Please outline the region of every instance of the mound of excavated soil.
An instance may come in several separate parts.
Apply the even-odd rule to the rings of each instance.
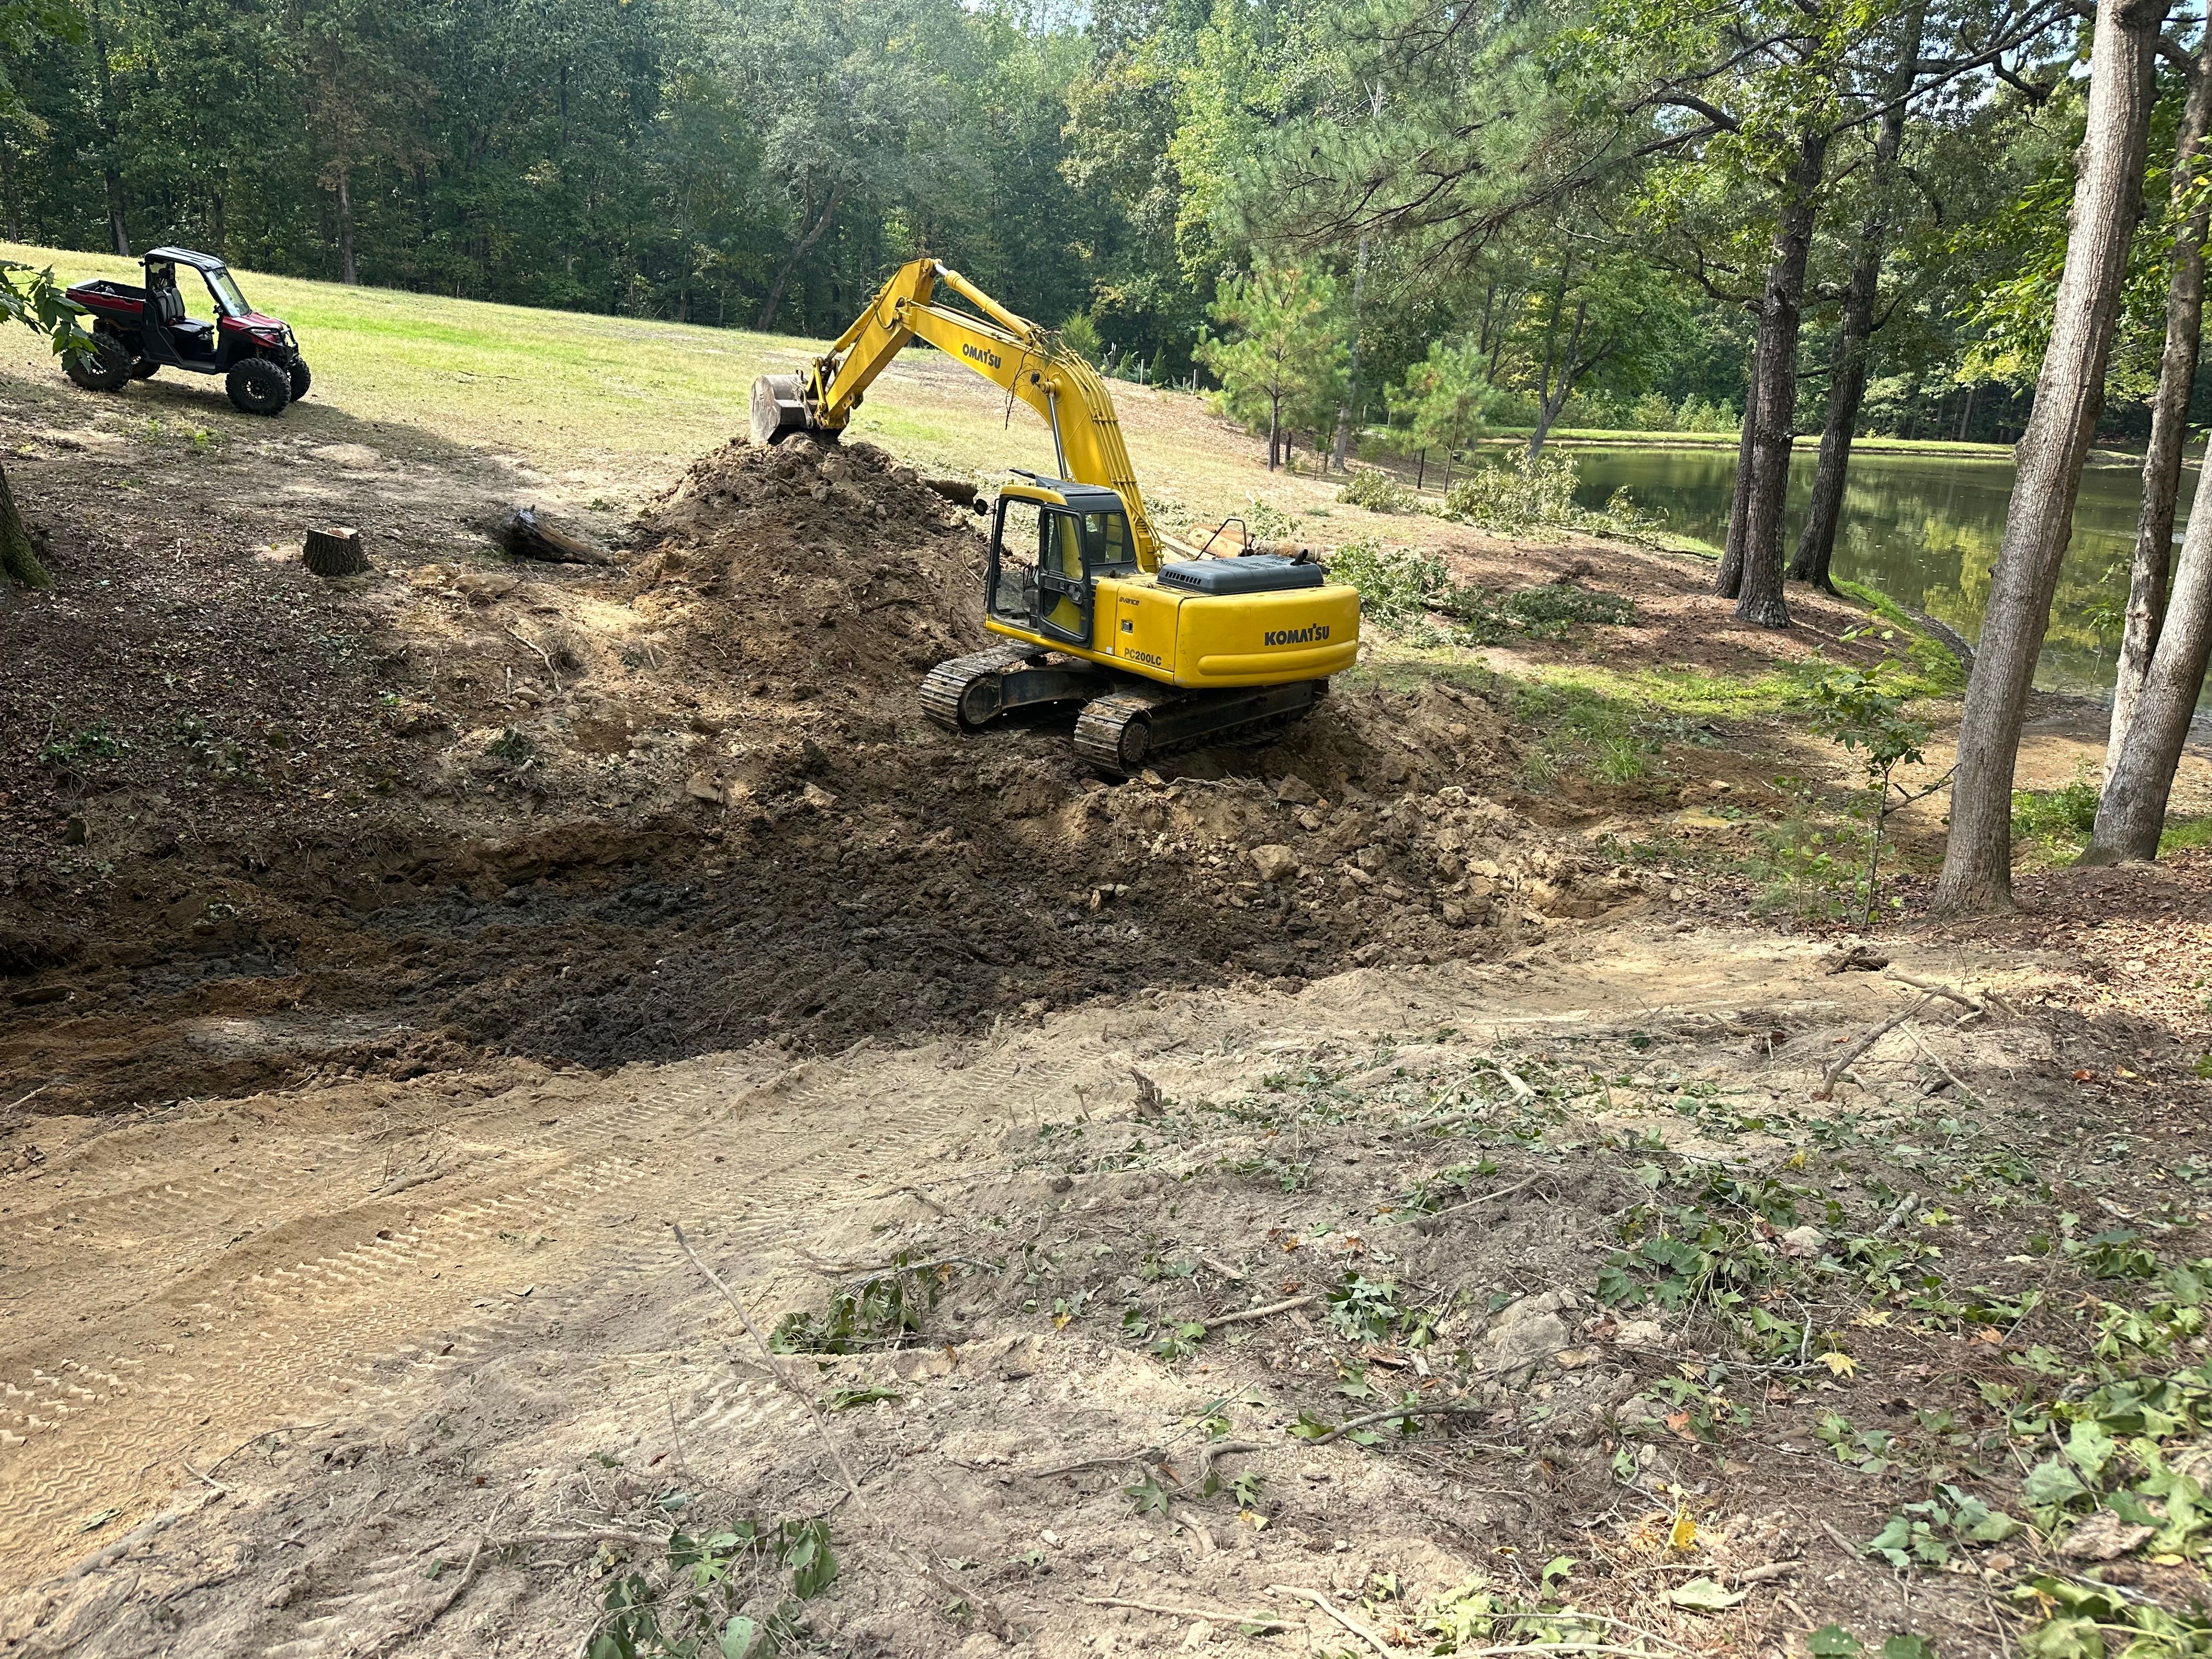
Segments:
[[[40,932],[64,890],[26,885],[0,913],[0,972],[19,1007],[0,1048],[0,1099],[44,1085],[40,1110],[100,1109],[248,1091],[307,1076],[413,1075],[492,1052],[604,1067],[775,1042],[805,1051],[983,1024],[1104,995],[1249,975],[1295,986],[1349,964],[1480,957],[1668,886],[1665,872],[1628,872],[1583,840],[1534,825],[1517,787],[1520,723],[1480,679],[1344,678],[1310,718],[1237,744],[1174,756],[1127,784],[1096,777],[1070,750],[1071,708],[956,737],[921,717],[915,692],[930,665],[980,644],[981,539],[970,516],[876,449],[799,441],[714,450],[645,514],[624,574],[418,570],[392,625],[394,730],[421,746],[412,793],[343,837],[271,847],[258,834],[118,874],[103,911]]]
[[[634,544],[647,554],[638,574],[655,586],[680,578],[705,600],[691,625],[725,629],[742,663],[741,678],[773,691],[853,702],[885,696],[910,702],[917,678],[942,659],[975,648],[984,639],[979,602],[985,547],[973,519],[883,451],[864,443],[823,445],[802,435],[765,448],[735,441],[702,456],[642,517]]]

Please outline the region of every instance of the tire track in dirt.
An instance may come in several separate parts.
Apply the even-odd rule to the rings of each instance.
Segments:
[[[24,1218],[39,1251],[21,1266],[59,1269],[71,1307],[126,1304],[37,1346],[46,1352],[0,1357],[0,1553],[47,1565],[85,1546],[74,1527],[103,1510],[119,1510],[98,1530],[126,1529],[173,1486],[185,1461],[204,1467],[261,1432],[303,1421],[362,1425],[404,1418],[436,1375],[500,1351],[518,1325],[585,1319],[683,1264],[662,1223],[679,1215],[719,1254],[771,1247],[787,1231],[778,1218],[805,1206],[894,1194],[948,1137],[1005,1123],[1009,1093],[1103,1086],[1115,1075],[1113,1052],[1091,1034],[1029,1053],[1033,1038],[966,1069],[947,1069],[935,1051],[811,1062],[776,1076],[762,1060],[726,1056],[607,1080],[599,1099],[568,1103],[558,1126],[531,1122],[504,1140],[498,1119],[453,1125],[498,1152],[401,1195],[343,1188],[362,1179],[357,1146],[331,1182],[307,1178],[273,1198],[292,1211],[243,1248],[261,1264],[239,1273],[215,1240],[236,1188],[203,1194],[172,1182],[51,1204],[40,1214],[90,1215],[102,1203],[150,1237],[167,1217],[203,1235],[195,1253],[163,1231],[161,1245],[185,1259],[172,1283],[144,1297],[143,1251],[127,1245],[97,1253],[53,1240],[51,1220]],[[743,1432],[775,1402],[729,1383],[710,1388],[693,1412],[699,1433],[720,1438]],[[440,1205],[403,1222],[399,1207],[458,1183]],[[324,1243],[314,1250],[276,1250],[293,1231]],[[526,1096],[505,1116],[544,1112]]]

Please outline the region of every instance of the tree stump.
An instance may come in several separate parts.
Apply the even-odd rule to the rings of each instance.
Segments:
[[[370,569],[359,532],[351,526],[308,531],[305,542],[303,562],[311,572],[328,579],[362,574]]]

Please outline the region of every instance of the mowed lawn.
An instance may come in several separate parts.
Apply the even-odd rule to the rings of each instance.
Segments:
[[[762,373],[792,370],[828,343],[799,337],[519,307],[276,276],[240,269],[235,275],[251,302],[293,325],[316,378],[310,402],[382,430],[410,426],[440,443],[510,453],[548,476],[584,471],[616,484],[607,494],[631,497],[664,484],[692,458],[747,428],[751,382]],[[1027,408],[933,349],[909,349],[871,389],[850,429],[921,465],[993,477],[1012,465],[1050,471],[1054,463],[1048,432]],[[1324,505],[1334,497],[1335,482],[1267,473],[1261,444],[1216,418],[1202,398],[1117,383],[1113,387],[1143,487],[1169,514],[1239,512],[1257,494],[1294,513]],[[0,257],[52,270],[64,283],[103,276],[136,283],[143,274],[136,260],[0,242]],[[63,388],[60,366],[38,338],[20,327],[0,336],[0,375]],[[211,377],[191,405],[206,422],[235,429],[239,422]],[[205,314],[204,290],[187,275],[185,294],[195,314]]]

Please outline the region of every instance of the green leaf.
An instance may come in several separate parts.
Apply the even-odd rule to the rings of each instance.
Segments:
[[[1862,1548],[1863,1553],[1881,1555],[1893,1566],[1903,1570],[1911,1564],[1911,1528],[1905,1516],[1897,1515],[1890,1517],[1880,1532]]]
[[[840,1571],[830,1547],[827,1522],[817,1519],[804,1527],[786,1557],[793,1570],[793,1594],[801,1600],[811,1599],[836,1581]]]
[[[2071,1428],[2066,1447],[2066,1455],[2092,1480],[2098,1475],[2118,1450],[2118,1443],[2101,1425],[2093,1420],[2084,1419],[2075,1422]]]
[[[1885,1640],[1880,1650],[1881,1659],[1936,1659],[1936,1652],[1932,1644],[1925,1638],[1917,1633],[1901,1632],[1893,1634]]]
[[[1748,1592],[1730,1592],[1710,1577],[1699,1577],[1675,1587],[1668,1592],[1668,1600],[1675,1607],[1692,1611],[1717,1612],[1735,1606],[1747,1599]]]
[[[2039,1507],[2060,1507],[2087,1494],[2088,1489],[2065,1461],[2053,1456],[2038,1464],[2022,1483],[2022,1495],[2030,1504]]]
[[[754,1620],[744,1615],[738,1615],[731,1619],[720,1634],[719,1650],[723,1659],[746,1659],[754,1648],[757,1632]]]
[[[1863,1642],[1848,1629],[1832,1622],[1807,1637],[1807,1648],[1813,1659],[1860,1659],[1866,1652]]]

